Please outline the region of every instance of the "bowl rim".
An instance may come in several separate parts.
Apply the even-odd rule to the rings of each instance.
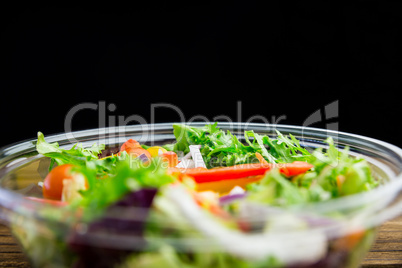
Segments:
[[[402,158],[402,148],[399,147],[391,143],[374,138],[369,137],[364,135],[347,132],[321,128],[296,125],[282,124],[278,124],[258,123],[252,122],[248,123],[242,122],[228,122],[212,121],[210,122],[167,122],[161,123],[141,124],[122,126],[117,126],[97,128],[93,128],[68,132],[57,132],[52,134],[46,135],[46,139],[50,142],[58,140],[62,137],[69,139],[70,136],[75,136],[71,138],[80,137],[84,137],[88,133],[98,132],[98,135],[103,135],[118,134],[124,131],[132,131],[136,128],[146,126],[151,126],[151,130],[167,129],[165,127],[171,127],[175,124],[184,124],[192,126],[198,126],[198,127],[216,123],[220,126],[227,126],[236,127],[245,125],[249,128],[266,126],[269,129],[290,129],[303,131],[305,130],[310,131],[314,131],[321,134],[323,138],[328,136],[329,133],[334,136],[338,135],[347,136],[372,142],[390,149],[396,152],[398,156]],[[4,151],[14,150],[24,145],[34,145],[37,139],[30,138],[4,145],[0,147],[0,162],[2,162]]]

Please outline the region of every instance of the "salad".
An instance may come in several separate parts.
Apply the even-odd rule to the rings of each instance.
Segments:
[[[374,189],[379,185],[365,159],[351,156],[347,147],[339,151],[331,138],[326,140],[327,148],[312,149],[303,147],[295,137],[278,132],[275,137],[259,134],[251,130],[244,132],[244,139],[222,130],[215,123],[196,128],[182,123],[173,125],[174,142],[157,146],[142,144],[131,138],[113,148],[97,143],[86,149],[79,142],[69,149],[62,148],[56,143],[48,143],[43,134],[39,131],[36,147],[38,153],[50,159],[49,172],[40,184],[43,197],[25,197],[35,203],[45,204],[37,213],[37,221],[21,221],[13,226],[13,230],[35,266],[40,267],[226,267],[355,267],[374,237],[375,231],[357,225],[351,231],[341,236],[338,229],[330,229],[326,226],[343,226],[346,212],[328,213],[315,213],[307,209],[310,205]],[[41,219],[51,224],[43,226]]]

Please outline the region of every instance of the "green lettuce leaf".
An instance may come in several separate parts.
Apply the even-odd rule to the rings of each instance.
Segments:
[[[370,167],[366,160],[358,157],[353,157],[349,155],[348,147],[341,151],[336,148],[332,139],[327,139],[328,147],[324,152],[323,149],[317,149],[308,157],[310,161],[314,166],[313,170],[294,177],[290,179],[280,173],[275,169],[267,173],[261,181],[248,185],[248,198],[251,200],[272,205],[281,206],[300,204],[311,202],[317,202],[370,190],[378,186],[378,181],[372,176]],[[282,144],[286,144],[287,150],[291,150],[292,144],[298,145],[293,139],[290,145],[283,137],[280,137]],[[293,148],[301,153],[303,156],[308,154],[297,148]],[[291,152],[287,157],[292,156],[294,152]]]
[[[116,155],[103,159],[98,159],[98,155],[105,149],[105,145],[101,144],[97,145],[96,143],[88,148],[83,148],[82,144],[78,143],[74,145],[69,149],[64,149],[60,148],[58,143],[47,143],[44,136],[42,132],[38,132],[38,138],[36,144],[36,148],[37,152],[47,157],[51,158],[52,161],[49,170],[53,167],[54,163],[57,163],[58,165],[67,164],[72,164],[78,166],[86,166],[88,165],[97,169],[98,173],[109,172],[114,168],[116,162],[123,158]]]
[[[122,161],[119,161],[116,167],[115,174],[107,177],[108,178],[94,180],[94,185],[82,193],[84,197],[79,205],[84,207],[88,207],[94,210],[105,207],[121,199],[125,194],[139,190],[142,188],[158,188],[164,185],[174,182],[175,178],[167,174],[166,169],[161,165],[161,161],[152,161],[145,165],[141,160],[132,159],[131,161],[129,157]],[[96,169],[81,168],[79,171],[85,174],[88,179],[88,177],[97,178]]]

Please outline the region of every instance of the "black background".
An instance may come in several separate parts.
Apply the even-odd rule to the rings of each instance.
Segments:
[[[212,120],[220,114],[241,122],[261,115],[269,121],[285,124],[303,125],[308,116],[336,100],[339,104],[338,116],[312,125],[325,128],[328,123],[339,123],[339,130],[369,136],[402,146],[400,91],[402,78],[401,1],[350,1],[345,5],[327,1],[262,5],[253,1],[205,2],[188,4],[167,2],[145,1],[149,4],[92,6],[60,7],[18,6],[1,8],[1,63],[4,68],[1,75],[1,146],[24,139],[35,138],[37,130],[47,135],[64,131],[64,120],[71,108],[83,103],[114,105],[115,109],[107,110],[107,117],[113,118],[133,116],[151,122],[152,104],[171,104],[181,110],[186,120],[192,120],[196,114]],[[98,111],[88,109],[75,114],[72,126],[73,131],[99,127]],[[170,108],[154,109],[155,122],[180,121],[178,112]],[[241,118],[238,118],[238,105],[241,105]]]

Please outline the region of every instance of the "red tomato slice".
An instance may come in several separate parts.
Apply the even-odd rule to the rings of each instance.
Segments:
[[[130,148],[141,148],[141,146],[136,140],[130,139],[128,140],[121,146],[120,151],[125,151]]]
[[[125,151],[130,155],[133,157],[137,157],[141,155],[141,154],[145,154],[149,160],[150,158],[151,160],[151,154],[146,150],[140,147],[141,148],[127,148]]]
[[[45,178],[43,185],[43,194],[44,198],[56,200],[61,200],[63,187],[63,180],[66,179],[70,179],[73,177],[71,173],[71,168],[74,166],[70,164],[65,164],[56,167],[52,169],[48,175]]]

